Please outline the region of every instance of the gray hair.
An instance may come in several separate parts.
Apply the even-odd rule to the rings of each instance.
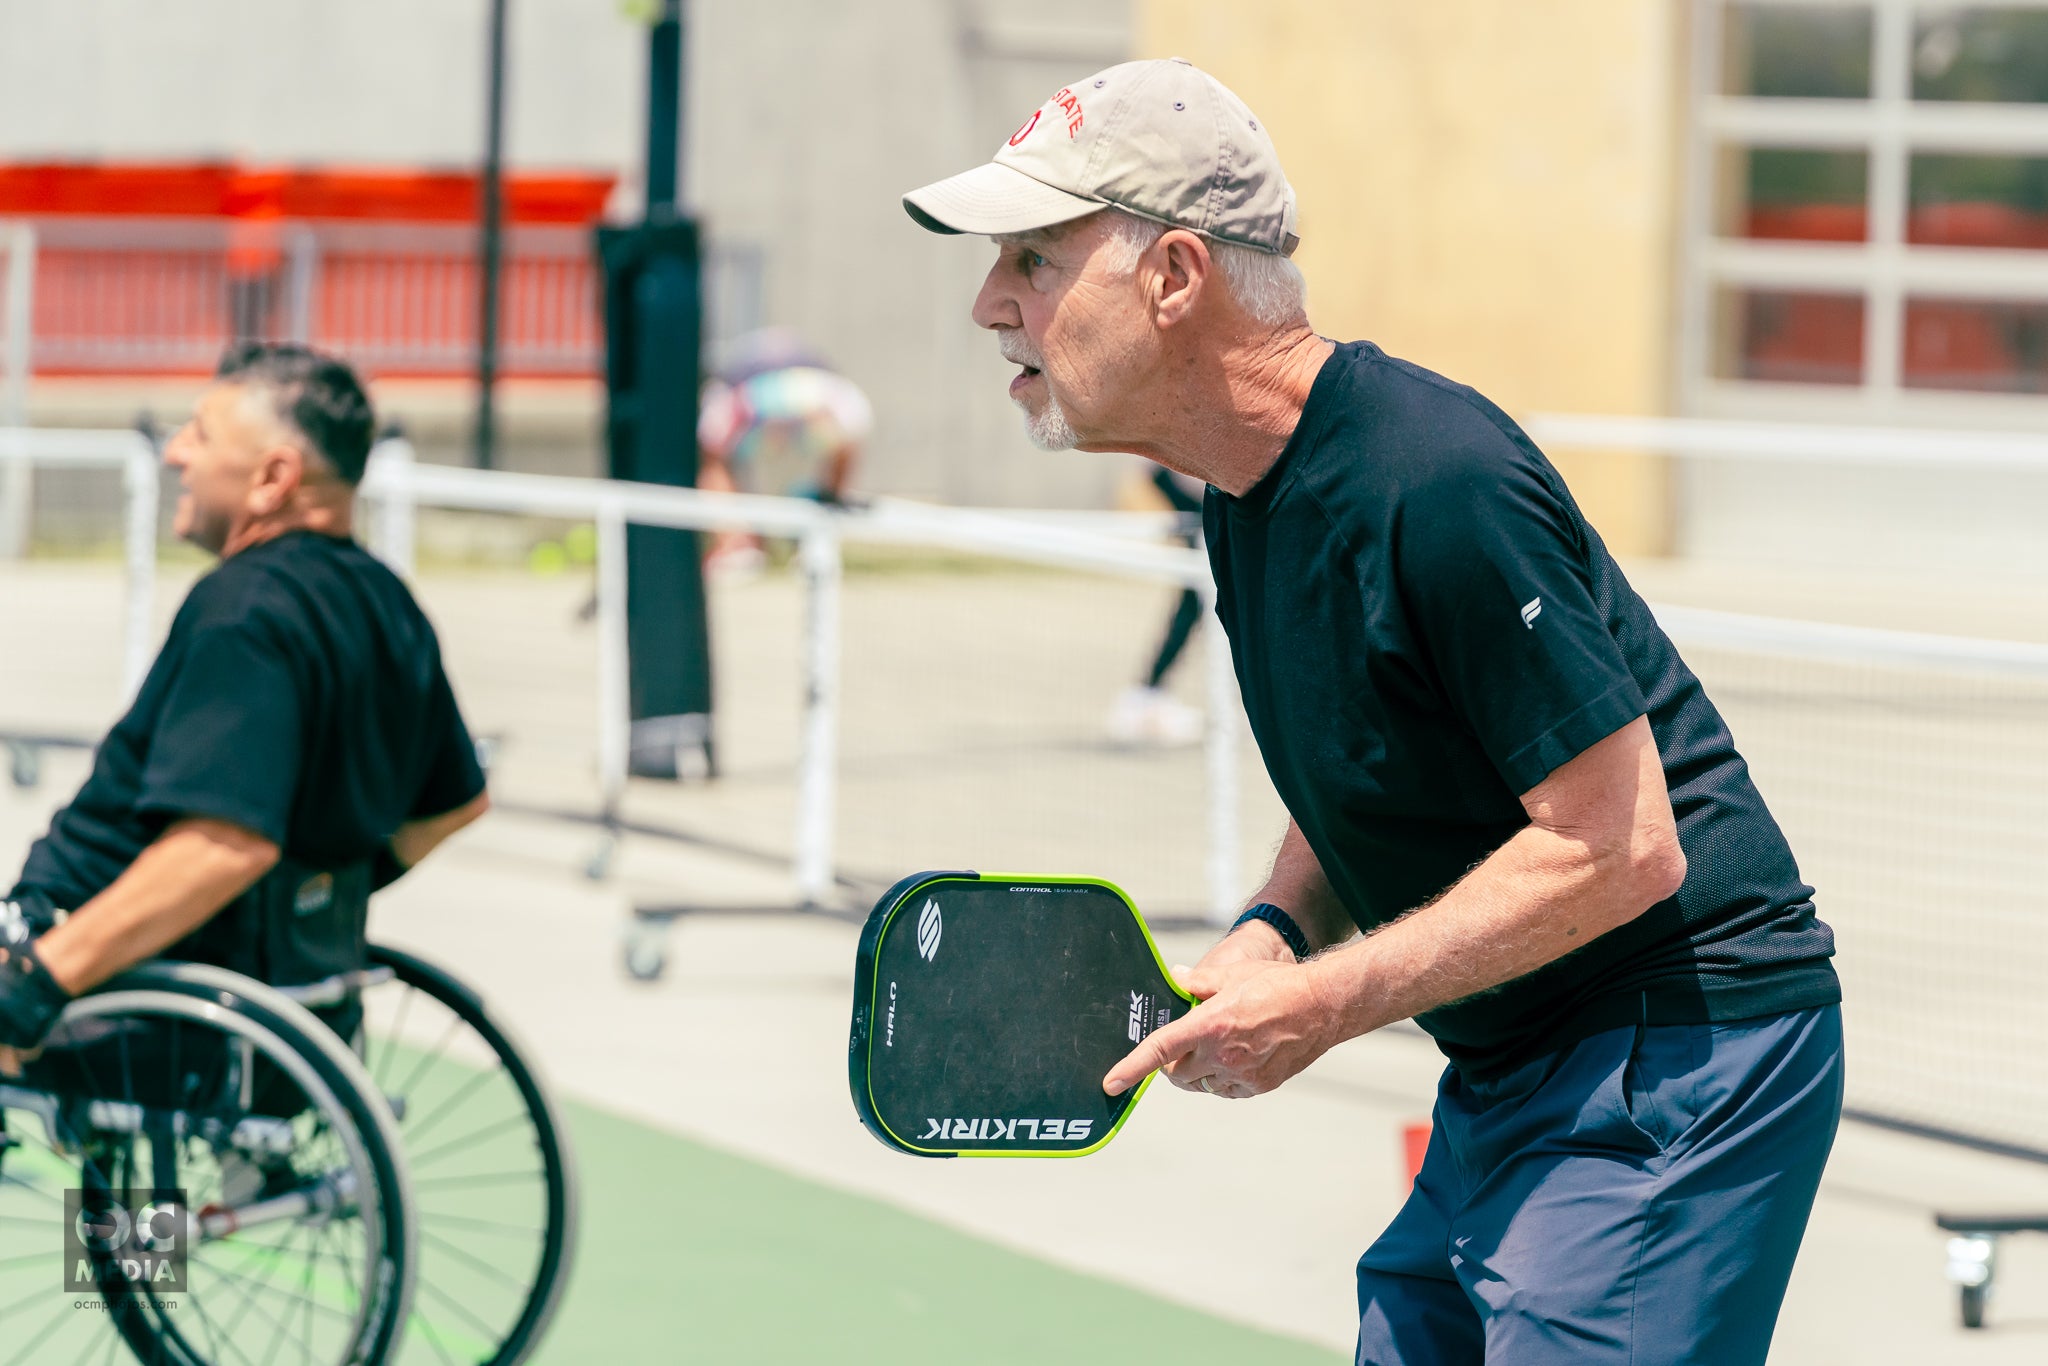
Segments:
[[[1205,237],[1211,255],[1231,297],[1255,322],[1279,328],[1306,319],[1306,283],[1298,267],[1287,257],[1235,243]],[[1102,265],[1113,274],[1126,275],[1135,270],[1139,257],[1169,229],[1167,225],[1114,208],[1105,210],[1110,233],[1103,248]]]

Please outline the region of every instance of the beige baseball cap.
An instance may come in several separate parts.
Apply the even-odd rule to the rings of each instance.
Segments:
[[[1297,245],[1295,198],[1268,134],[1243,102],[1216,79],[1181,58],[1120,63],[1057,92],[1019,127],[988,163],[905,194],[904,207],[919,224],[935,232],[999,235],[1049,227],[1113,206],[1153,220],[1268,252],[1289,256]]]

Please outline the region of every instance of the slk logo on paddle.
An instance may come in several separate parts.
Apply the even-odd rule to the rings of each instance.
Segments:
[[[935,899],[928,899],[921,913],[918,928],[918,947],[921,957],[928,962],[935,961],[943,930],[942,916]]]

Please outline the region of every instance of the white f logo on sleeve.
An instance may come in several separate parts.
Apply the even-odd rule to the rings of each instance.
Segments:
[[[1540,596],[1530,600],[1520,608],[1520,615],[1526,629],[1533,629],[1533,624],[1542,611],[1542,603]]]

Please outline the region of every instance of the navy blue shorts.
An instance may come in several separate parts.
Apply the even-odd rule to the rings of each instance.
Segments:
[[[1405,1207],[1358,1263],[1360,1366],[1444,1366],[1710,1362],[1722,1366],[1762,1363],[1841,1113],[1844,1063],[1838,1005],[1761,1019],[1701,1025],[1641,1025],[1600,1033],[1495,1080],[1469,1083],[1448,1069],[1441,1082],[1426,1159]]]

